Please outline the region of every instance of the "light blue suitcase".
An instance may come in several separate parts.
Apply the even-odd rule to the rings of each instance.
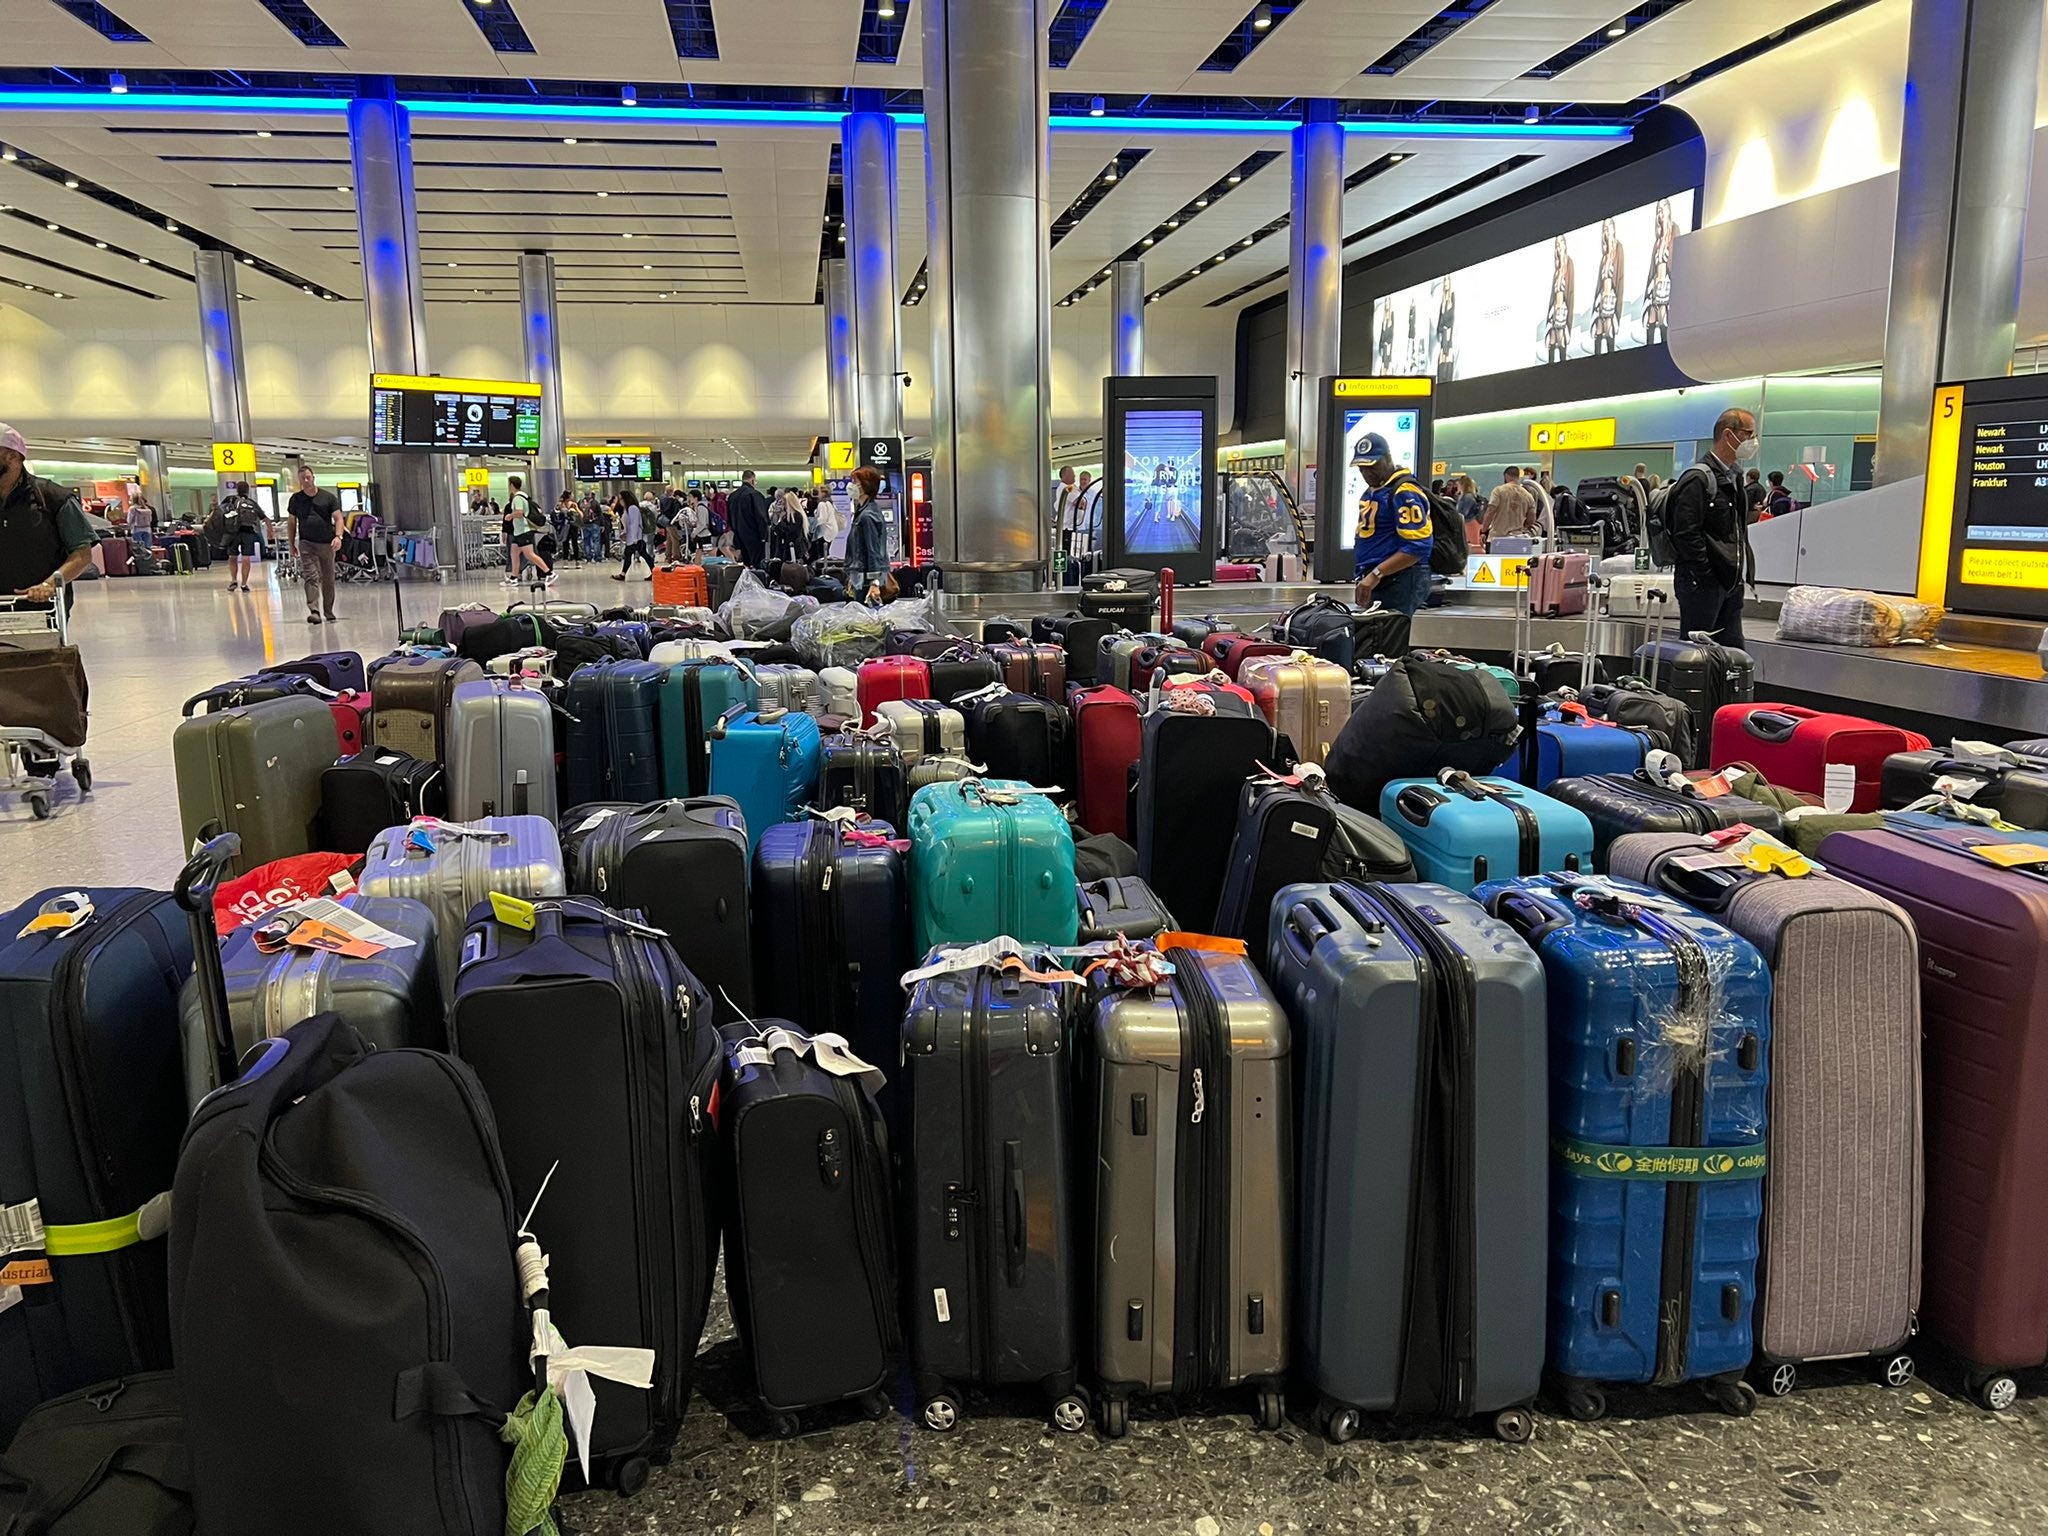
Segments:
[[[1003,935],[1028,943],[1062,946],[1075,944],[1080,916],[1074,892],[1074,847],[1071,828],[1057,803],[1031,786],[1017,781],[971,779],[927,785],[913,796],[909,815],[914,951],[921,954],[942,943],[978,943]]]
[[[814,794],[821,766],[821,734],[814,716],[786,711],[757,712],[735,706],[719,718],[712,728],[708,793],[733,798],[741,806],[749,841],[749,861],[768,826],[799,819]]]
[[[1420,880],[1442,884],[1462,893],[1485,881],[1557,871],[1593,872],[1594,833],[1589,819],[1581,811],[1505,778],[1472,776],[1448,770],[1436,779],[1397,780],[1384,787],[1380,812],[1382,821],[1397,831],[1412,852]]]

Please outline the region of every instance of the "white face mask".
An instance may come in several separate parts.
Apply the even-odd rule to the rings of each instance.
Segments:
[[[1746,466],[1752,464],[1757,460],[1760,450],[1760,440],[1753,437],[1742,442],[1736,450],[1736,463]]]

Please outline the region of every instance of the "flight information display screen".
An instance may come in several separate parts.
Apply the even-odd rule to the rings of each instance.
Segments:
[[[519,382],[373,374],[371,385],[371,438],[374,449],[472,453],[529,454],[539,451],[541,428],[541,385]]]
[[[661,454],[645,447],[608,447],[601,448],[573,448],[569,451],[572,473],[578,480],[655,482],[663,479],[663,462]]]

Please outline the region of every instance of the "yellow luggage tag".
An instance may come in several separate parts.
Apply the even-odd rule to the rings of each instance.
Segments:
[[[489,897],[495,919],[506,926],[530,932],[534,930],[536,922],[536,908],[535,903],[493,891]]]
[[[1984,844],[1971,846],[1970,852],[2002,868],[2015,868],[2048,863],[2048,847],[2033,844],[2015,843],[2011,844]]]
[[[17,933],[16,938],[23,938],[35,933],[73,929],[86,923],[94,914],[93,902],[81,891],[72,891],[45,901],[38,910],[37,914]]]
[[[1760,873],[1776,873],[1791,878],[1803,878],[1816,872],[1820,866],[1796,850],[1768,834],[1749,828],[1745,823],[1740,838],[1725,845],[1723,851],[1747,868]]]

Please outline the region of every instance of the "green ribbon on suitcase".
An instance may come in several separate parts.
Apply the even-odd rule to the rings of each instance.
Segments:
[[[1767,1145],[1762,1141],[1710,1147],[1618,1146],[1589,1142],[1554,1132],[1551,1137],[1551,1150],[1568,1171],[1587,1177],[1656,1182],[1720,1182],[1761,1178],[1767,1172]]]

